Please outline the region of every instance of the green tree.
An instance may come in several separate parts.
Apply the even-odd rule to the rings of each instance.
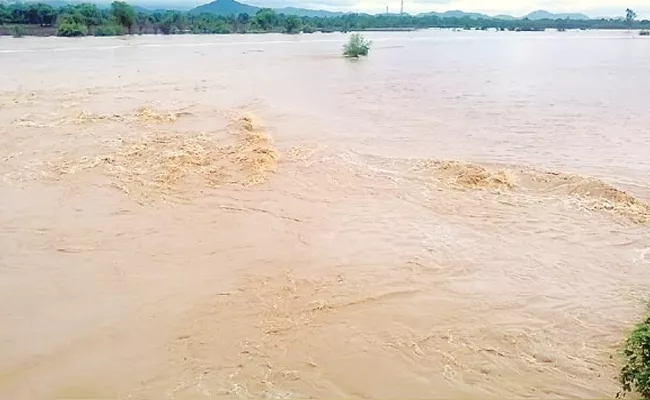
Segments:
[[[143,34],[145,32],[146,26],[149,22],[149,15],[146,13],[142,12],[138,12],[136,16],[136,23],[138,27],[138,32],[139,34]]]
[[[236,31],[240,32],[246,32],[250,23],[251,19],[248,13],[239,13],[236,19],[237,28]]]
[[[302,26],[302,21],[298,16],[294,15],[289,15],[286,19],[284,23],[285,29],[287,33],[298,33],[300,30]]]
[[[123,35],[123,27],[112,23],[108,23],[106,24],[97,26],[94,32],[94,36],[118,36]]]
[[[124,2],[120,1],[114,1],[111,5],[111,11],[117,23],[127,29],[130,35],[132,31],[132,28],[136,21],[136,13],[134,8],[128,4]]]
[[[38,13],[38,3],[32,3],[27,5],[25,11],[24,9],[24,14],[25,22],[28,24],[40,24],[40,19]]]
[[[354,33],[350,35],[348,43],[344,45],[343,52],[344,56],[348,57],[352,57],[367,56],[371,45],[371,42],[365,39],[360,33]]]
[[[11,14],[8,8],[5,4],[1,3],[0,4],[0,25],[2,25],[10,21],[11,18]]]
[[[98,8],[93,4],[83,3],[75,6],[75,12],[83,16],[85,24],[89,30],[101,24],[102,22],[101,14]]]
[[[16,9],[16,12],[21,14],[20,18],[24,23],[29,24],[45,26],[53,24],[56,18],[56,10],[52,6],[41,3],[29,3],[24,8]]]
[[[15,24],[28,24],[27,15],[27,6],[22,3],[13,3],[9,5],[8,10],[10,15],[10,19],[8,22]]]
[[[253,20],[255,24],[265,31],[269,31],[278,25],[279,20],[278,16],[274,10],[267,8],[265,8],[258,11],[255,16]]]
[[[76,22],[72,19],[69,19],[60,24],[57,30],[57,36],[72,37],[86,36],[88,33],[88,29],[86,25],[80,22]]]
[[[248,25],[250,22],[250,18],[249,14],[245,13],[240,13],[237,17],[238,23],[242,24],[243,25]]]
[[[41,26],[52,26],[56,22],[57,14],[57,10],[51,6],[46,4],[40,4],[38,11]]]
[[[637,17],[637,14],[632,9],[628,8],[626,10],[626,15],[625,19],[629,27],[632,23]]]
[[[302,31],[305,33],[314,33],[315,31],[315,30],[314,26],[308,23],[303,26]]]
[[[16,25],[12,27],[12,36],[15,38],[19,38],[23,37],[26,33],[26,30],[24,26],[20,25]]]

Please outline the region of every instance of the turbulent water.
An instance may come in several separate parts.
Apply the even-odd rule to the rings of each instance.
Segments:
[[[618,347],[627,329],[641,315],[650,282],[650,118],[646,96],[650,81],[650,41],[627,32],[505,33],[432,31],[428,32],[368,34],[374,40],[371,56],[358,61],[340,58],[341,34],[98,38],[0,38],[0,397],[12,399],[102,397],[132,398],[445,397],[611,397],[617,393]]]

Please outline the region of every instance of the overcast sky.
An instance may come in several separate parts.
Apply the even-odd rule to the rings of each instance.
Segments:
[[[535,10],[542,9],[553,12],[581,12],[593,17],[608,16],[606,17],[623,16],[627,7],[635,10],[640,18],[650,18],[650,0],[404,0],[404,12],[415,14],[430,11],[460,10],[468,12],[479,12],[491,15],[502,14],[521,16]],[[277,8],[288,6],[336,11],[356,11],[376,13],[385,12],[387,5],[392,12],[399,12],[400,0],[237,0],[247,4]],[[183,2],[189,8],[212,1],[213,0],[160,0],[156,3],[165,2],[178,4]],[[141,0],[142,3],[153,0]]]

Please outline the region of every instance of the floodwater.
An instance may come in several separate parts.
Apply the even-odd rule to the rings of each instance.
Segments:
[[[642,313],[650,282],[650,114],[648,108],[650,41],[629,32],[508,33],[429,31],[367,34],[375,42],[370,57],[357,61],[340,58],[343,34],[97,38],[0,38],[0,397],[9,399],[62,398],[188,399],[232,397],[503,398],[612,397],[617,393],[618,347],[627,330]]]

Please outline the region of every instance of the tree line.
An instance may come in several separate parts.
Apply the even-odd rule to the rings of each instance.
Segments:
[[[56,34],[62,36],[104,36],[151,33],[156,34],[178,34],[182,33],[213,34],[275,32],[292,33],[322,31],[326,32],[339,31],[441,28],[480,29],[490,29],[520,31],[539,31],[547,29],[649,29],[649,20],[638,21],[633,10],[627,10],[625,19],[601,19],[587,20],[551,19],[534,20],[524,19],[513,20],[486,18],[454,17],[441,17],[432,13],[417,16],[390,14],[371,15],[353,13],[330,17],[304,17],[280,14],[271,9],[261,9],[255,15],[243,14],[224,16],[206,13],[199,14],[171,10],[163,11],[145,11],[121,1],[114,1],[109,8],[100,8],[90,3],[74,4],[57,7],[42,3],[28,3],[0,4],[0,25],[28,26],[55,29]]]

